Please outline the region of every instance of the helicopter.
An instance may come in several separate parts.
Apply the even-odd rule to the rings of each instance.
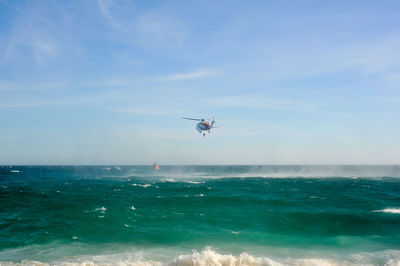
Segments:
[[[192,118],[182,117],[182,119],[198,121],[201,121],[196,125],[196,129],[200,134],[201,132],[204,138],[206,134],[206,131],[208,131],[208,133],[211,133],[211,129],[217,127],[214,127],[215,122],[215,118],[209,119],[207,120],[210,121],[211,119],[211,124],[204,119],[202,118],[200,119],[196,118]]]

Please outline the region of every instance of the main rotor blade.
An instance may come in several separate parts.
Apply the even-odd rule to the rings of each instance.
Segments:
[[[182,119],[192,120],[197,121],[203,121],[200,119],[188,118],[182,117]]]

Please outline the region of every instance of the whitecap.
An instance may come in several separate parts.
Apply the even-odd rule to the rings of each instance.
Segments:
[[[376,210],[373,212],[378,212],[389,213],[396,214],[400,214],[400,208],[385,208],[387,209],[380,210]]]
[[[151,186],[151,184],[139,184],[133,183],[132,186],[137,186],[141,187],[146,188]]]
[[[103,206],[104,207],[96,208],[93,210],[92,211],[92,212],[96,212],[100,214],[105,214],[107,210],[107,208],[106,208]],[[104,216],[99,217],[101,216],[98,217],[103,218]]]
[[[184,183],[195,184],[200,184],[204,182],[194,181],[188,181]]]

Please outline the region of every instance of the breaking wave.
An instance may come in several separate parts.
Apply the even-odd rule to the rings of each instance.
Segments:
[[[165,261],[154,260],[143,252],[139,252],[122,254],[113,254],[93,256],[84,256],[76,257],[62,261],[44,262],[30,260],[26,260],[19,262],[0,262],[0,265],[19,266],[25,265],[46,266],[51,265],[74,266],[116,265],[137,266],[231,266],[295,266],[328,266],[351,265],[379,265],[394,266],[400,264],[400,260],[399,256],[400,250],[390,250],[374,253],[364,253],[351,255],[344,258],[297,258],[273,259],[266,257],[257,257],[244,252],[238,255],[226,254],[221,254],[209,248],[207,248],[199,252],[194,251],[190,254],[179,255],[172,259]]]
[[[400,208],[387,208],[385,209],[373,211],[376,212],[390,213],[395,214],[400,214]]]

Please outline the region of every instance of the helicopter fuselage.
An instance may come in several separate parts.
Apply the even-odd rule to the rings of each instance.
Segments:
[[[211,126],[212,127],[209,123],[205,122],[199,122],[196,126],[196,130],[201,133],[204,131],[208,131],[211,130]]]

